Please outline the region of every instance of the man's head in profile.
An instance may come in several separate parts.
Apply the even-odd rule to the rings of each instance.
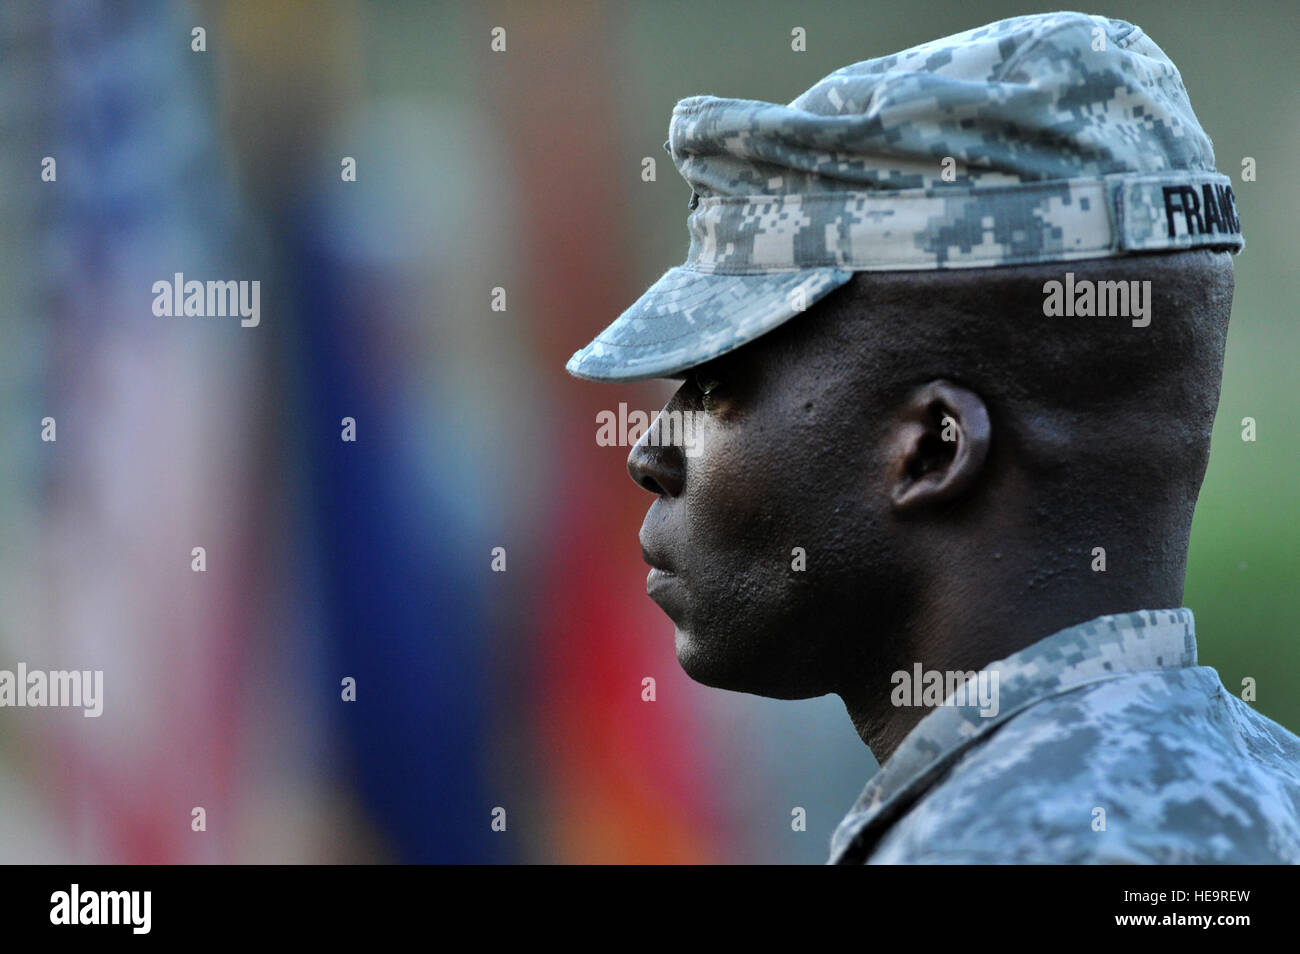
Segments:
[[[569,364],[571,373],[596,380],[681,379],[665,411],[696,412],[691,453],[648,432],[627,458],[632,479],[655,496],[641,531],[650,595],[675,622],[677,657],[690,677],[711,686],[788,699],[836,693],[884,768],[843,837],[869,851],[924,792],[916,778],[932,773],[935,749],[968,747],[984,726],[975,715],[961,731],[896,688],[915,671],[974,673],[1001,659],[1016,709],[1116,675],[1161,640],[1157,666],[1194,664],[1189,612],[1181,607],[1190,524],[1209,453],[1233,289],[1231,254],[1243,246],[1232,189],[1192,111],[1178,70],[1136,26],[1076,13],[1011,19],[832,73],[787,106],[698,96],[677,104],[666,145],[691,188],[691,253]]]
[[[1128,316],[1045,318],[1043,285],[1064,278],[1061,265],[859,275],[793,322],[690,371],[667,408],[697,411],[694,455],[642,439],[628,456],[634,481],[656,495],[640,533],[651,572],[648,590],[677,625],[677,655],[687,674],[707,685],[786,699],[839,693],[860,732],[882,762],[920,712],[890,706],[891,675],[923,659],[935,668],[970,671],[1076,621],[1151,607],[1180,606],[1193,507],[1208,458],[1232,292],[1232,266],[1228,253],[1191,251],[1068,265],[1076,281],[1150,282],[1154,321],[1134,328]]]

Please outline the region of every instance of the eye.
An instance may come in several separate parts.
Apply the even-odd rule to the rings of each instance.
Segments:
[[[692,375],[692,379],[701,394],[707,396],[722,388],[722,382],[710,375],[697,373]]]

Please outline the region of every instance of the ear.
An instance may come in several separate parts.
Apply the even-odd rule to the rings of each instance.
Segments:
[[[944,380],[934,380],[922,386],[912,393],[900,409],[895,444],[892,501],[896,512],[909,512],[956,499],[971,488],[983,470],[991,439],[991,429],[986,405],[978,395],[968,389]]]

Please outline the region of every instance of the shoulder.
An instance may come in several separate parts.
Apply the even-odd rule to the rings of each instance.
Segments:
[[[1212,668],[1144,672],[1092,684],[1039,702],[1012,716],[956,761],[882,838],[871,861],[978,863],[1300,863],[1300,740],[1226,692]]]

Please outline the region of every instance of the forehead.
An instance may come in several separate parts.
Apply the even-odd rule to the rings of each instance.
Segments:
[[[764,381],[787,381],[810,377],[841,376],[862,366],[864,358],[869,358],[869,346],[878,331],[871,327],[870,303],[837,291],[811,306],[804,312],[760,336],[714,358],[673,376],[680,380],[699,375],[715,375],[720,379],[739,374],[760,375]]]

